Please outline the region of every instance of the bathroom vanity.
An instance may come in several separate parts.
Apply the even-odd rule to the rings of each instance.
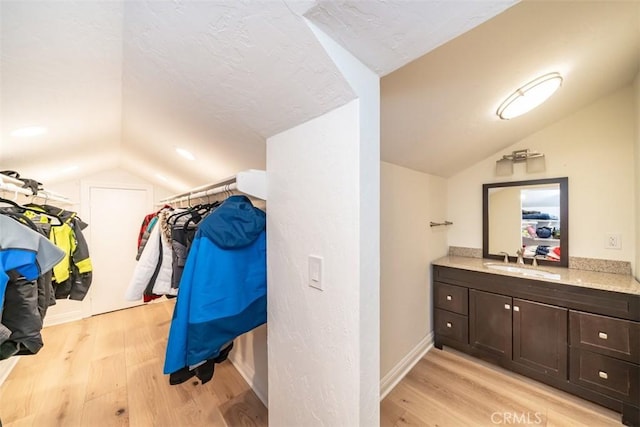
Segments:
[[[448,346],[620,412],[623,424],[640,426],[640,284],[632,276],[553,267],[532,268],[501,263],[497,260],[448,256],[433,262],[433,289],[435,348]]]

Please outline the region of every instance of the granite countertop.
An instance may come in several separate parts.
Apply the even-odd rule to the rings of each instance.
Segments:
[[[514,263],[504,264],[500,260],[475,258],[455,256],[446,256],[434,261],[433,265],[456,268],[493,274],[524,278],[596,289],[631,294],[640,295],[640,283],[633,276],[629,275],[606,273],[550,266],[545,265],[536,267],[518,265]],[[488,263],[500,265],[525,268],[529,270],[549,273],[547,277],[528,276],[521,273],[498,270],[487,267]]]

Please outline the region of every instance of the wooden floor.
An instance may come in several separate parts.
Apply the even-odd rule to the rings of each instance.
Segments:
[[[381,423],[382,427],[393,426],[498,426],[520,425],[558,427],[579,426],[600,427],[621,425],[619,414],[529,379],[456,352],[432,349],[410,372],[381,403]]]
[[[167,376],[162,374],[166,341],[173,307],[172,302],[163,302],[110,313],[75,322],[43,329],[45,346],[37,355],[22,357],[0,389],[0,417],[4,427],[91,426],[267,426],[267,410],[229,361],[216,365],[213,380],[203,386],[195,379],[174,387],[169,385]]]
[[[128,426],[140,427],[153,426],[189,427],[210,426],[267,426],[267,410],[229,362],[216,365],[214,379],[203,386],[196,380],[172,387],[162,372],[166,340],[173,304],[164,302],[134,308],[48,328],[43,331],[45,346],[39,354],[22,358],[0,389],[0,417],[4,427],[32,426],[36,427],[61,426],[79,427]],[[460,354],[432,349],[381,403],[381,426],[464,426],[527,425],[552,426],[620,426],[618,414],[536,382]]]

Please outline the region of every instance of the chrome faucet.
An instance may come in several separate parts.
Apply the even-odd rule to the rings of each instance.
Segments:
[[[524,264],[524,259],[523,257],[524,253],[524,249],[521,248],[516,251],[517,257],[517,264]]]
[[[538,266],[537,259],[539,255],[534,255],[532,259],[532,264],[530,264],[534,267],[537,267]]]
[[[509,254],[506,252],[499,252],[499,255],[504,255],[504,263],[509,263]]]

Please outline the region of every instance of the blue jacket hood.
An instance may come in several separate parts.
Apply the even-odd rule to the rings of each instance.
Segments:
[[[257,239],[261,232],[265,230],[266,224],[266,214],[261,210],[253,206],[250,200],[245,196],[240,195],[230,197],[226,200],[207,217],[200,225],[198,229],[198,234],[209,239],[222,249],[236,249],[245,247],[251,244]]]

